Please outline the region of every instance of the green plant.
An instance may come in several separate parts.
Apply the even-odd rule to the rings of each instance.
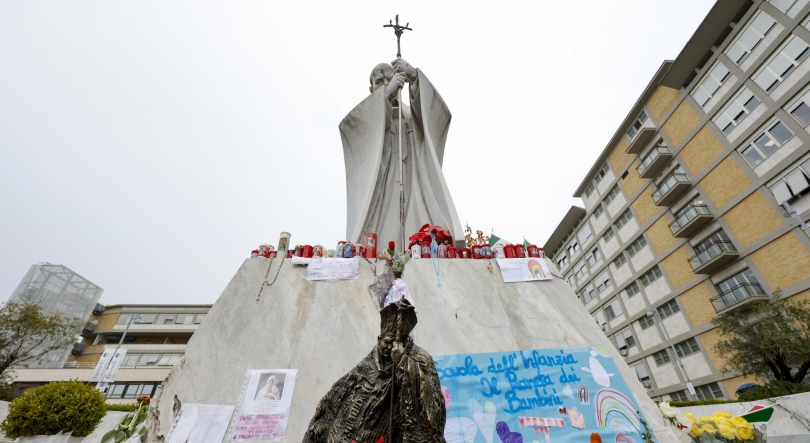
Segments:
[[[106,411],[129,412],[136,411],[139,407],[138,402],[133,404],[106,404]]]
[[[800,383],[792,383],[775,380],[767,381],[764,386],[757,386],[746,390],[738,395],[738,401],[754,401],[769,398],[779,397],[799,393],[810,391],[810,386]]]
[[[72,436],[83,437],[89,435],[99,424],[106,412],[104,395],[91,386],[77,380],[53,382],[26,390],[24,394],[10,403],[7,418],[0,424],[0,428],[7,438],[13,439],[38,435],[54,435],[60,432],[73,431]]]
[[[768,299],[749,301],[750,312],[735,312],[715,317],[712,322],[717,325],[722,339],[714,345],[714,350],[726,361],[722,372],[736,372],[742,375],[756,375],[763,379],[776,380],[793,384],[801,383],[810,370],[810,300],[781,299],[781,291],[777,290]]]
[[[105,434],[102,438],[101,443],[106,443],[111,442],[116,443],[120,443],[125,441],[136,434],[142,437],[146,432],[145,426],[141,426],[139,430],[137,425],[140,425],[146,420],[148,412],[148,406],[151,400],[146,396],[142,396],[137,399],[137,409],[125,415],[116,427]]]
[[[670,406],[677,407],[682,407],[699,406],[720,404],[733,403],[739,402],[736,400],[727,400],[709,399],[704,400],[678,401],[673,401],[669,402]]]

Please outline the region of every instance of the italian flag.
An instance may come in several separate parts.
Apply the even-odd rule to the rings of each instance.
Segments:
[[[489,244],[490,246],[494,246],[501,238],[494,235],[494,233],[493,232],[490,236]]]
[[[774,408],[773,408],[776,404],[768,406],[756,405],[751,408],[747,413],[741,415],[742,418],[751,423],[761,423],[768,422],[772,416],[774,412]]]

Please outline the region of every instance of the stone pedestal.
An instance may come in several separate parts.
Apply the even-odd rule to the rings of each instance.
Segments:
[[[300,441],[320,399],[336,380],[357,364],[375,345],[379,329],[377,302],[367,290],[373,280],[372,265],[361,259],[359,279],[340,282],[310,282],[305,280],[306,266],[294,266],[286,259],[279,271],[280,259],[247,259],[237,272],[188,344],[185,358],[173,368],[161,393],[150,412],[149,442],[159,442],[167,434],[182,403],[195,403],[236,405],[247,369],[298,368],[298,372],[286,440],[293,443]],[[540,282],[504,283],[494,259],[492,272],[487,268],[488,260],[411,260],[402,276],[412,292],[418,311],[419,322],[412,334],[414,341],[433,355],[443,355],[591,345],[606,345],[646,419],[661,443],[676,441],[670,426],[665,422],[636,376],[597,325],[565,281],[558,279]],[[269,282],[279,273],[274,286],[264,289],[258,304],[255,300],[270,265]]]

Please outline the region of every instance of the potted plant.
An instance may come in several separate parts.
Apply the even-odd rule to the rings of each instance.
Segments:
[[[7,438],[30,442],[45,441],[48,436],[72,433],[71,441],[79,441],[94,431],[106,413],[105,396],[91,386],[77,380],[53,382],[26,390],[24,394],[10,402],[7,418],[0,424],[0,428]]]
[[[103,436],[101,443],[121,443],[135,436],[138,441],[146,432],[145,426],[141,424],[146,421],[150,399],[148,396],[142,396],[137,399],[138,409],[125,415],[117,426]]]

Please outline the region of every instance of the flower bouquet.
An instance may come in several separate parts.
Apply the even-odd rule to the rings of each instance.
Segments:
[[[669,402],[661,402],[658,406],[663,416],[667,419],[683,433],[688,435],[696,443],[728,443],[747,442],[764,443],[765,439],[762,433],[743,417],[735,416],[727,412],[717,412],[712,416],[704,416],[699,418],[688,412],[681,413],[679,409],[669,405]]]
[[[435,237],[437,244],[445,244],[445,242],[452,242],[452,236],[450,232],[437,225],[433,226],[429,224],[426,224],[421,227],[419,231],[409,237],[409,241],[408,250],[410,250],[413,245],[417,243],[424,243],[431,244],[431,234],[435,235]]]

